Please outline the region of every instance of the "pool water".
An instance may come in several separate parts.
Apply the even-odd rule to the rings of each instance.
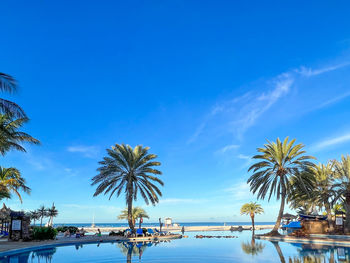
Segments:
[[[235,232],[189,232],[184,234],[190,237],[166,242],[152,243],[138,243],[134,244],[125,242],[104,243],[94,244],[85,244],[57,247],[48,249],[32,251],[0,258],[0,262],[18,263],[31,262],[35,263],[44,262],[62,263],[65,262],[79,262],[83,263],[94,262],[106,263],[113,262],[167,262],[171,263],[198,262],[282,262],[291,262],[295,263],[306,262],[349,262],[350,258],[350,248],[327,246],[312,244],[293,244],[281,242],[275,243],[264,240],[252,240],[251,231]],[[237,238],[207,238],[199,239],[195,238],[196,235],[233,236],[237,236]],[[261,230],[256,233],[264,233]]]

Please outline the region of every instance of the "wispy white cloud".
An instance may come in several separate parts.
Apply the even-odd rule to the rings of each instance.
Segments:
[[[92,158],[96,157],[98,150],[96,146],[89,146],[80,145],[76,146],[69,146],[67,149],[68,152],[77,153],[81,153],[86,157]]]
[[[350,65],[350,62],[346,62],[338,64],[329,66],[328,66],[321,68],[316,69],[308,68],[303,66],[296,70],[295,71],[303,76],[309,77],[314,76],[320,75],[322,74],[336,70]]]
[[[341,94],[322,103],[313,108],[312,110],[316,110],[327,107],[328,106],[329,106],[347,98],[350,96],[350,92],[345,92],[347,93]]]
[[[350,142],[350,133],[347,133],[340,136],[335,137],[331,138],[325,139],[317,143],[313,146],[311,148],[312,151],[318,151],[324,149],[324,148],[340,144]]]
[[[230,194],[232,199],[238,201],[253,199],[255,199],[250,191],[250,189],[249,185],[245,182],[238,182],[231,187],[224,189],[224,192],[226,192]]]
[[[229,152],[233,150],[238,149],[240,146],[236,144],[230,144],[232,145],[227,145],[223,147],[217,151],[215,152],[219,154],[225,154],[223,153]]]

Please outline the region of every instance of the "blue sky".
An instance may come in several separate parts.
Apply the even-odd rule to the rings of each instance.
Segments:
[[[43,146],[28,146],[27,154],[12,152],[2,158],[2,166],[14,166],[20,169],[32,189],[32,194],[24,197],[23,206],[15,198],[5,202],[15,209],[36,209],[40,204],[51,205],[54,201],[60,212],[56,222],[90,222],[94,212],[97,222],[117,222],[116,216],[125,205],[123,198],[109,200],[104,196],[93,198],[94,188],[90,186],[90,180],[96,173],[97,163],[106,154],[105,149],[116,143],[150,146],[152,152],[158,154],[165,184],[160,205],[146,207],[152,222],[161,217],[173,217],[175,221],[249,221],[248,217],[239,215],[239,208],[243,203],[254,200],[246,183],[250,158],[265,141],[290,136],[305,144],[308,152],[323,162],[347,153],[350,145],[350,20],[348,16],[350,4],[344,0],[333,5],[325,1],[296,1],[288,3],[269,1],[236,2],[231,1],[38,1],[2,1],[1,14],[0,70],[17,77],[21,90],[15,95],[0,94],[19,103],[32,120],[24,129],[41,141]],[[274,221],[280,203],[260,201],[266,212],[257,221]]]

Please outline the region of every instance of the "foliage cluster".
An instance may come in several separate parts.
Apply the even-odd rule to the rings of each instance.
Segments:
[[[36,240],[46,240],[55,239],[56,236],[58,232],[55,228],[51,227],[34,227],[33,230],[33,239]]]

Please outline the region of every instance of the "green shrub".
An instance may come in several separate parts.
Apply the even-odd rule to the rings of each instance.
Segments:
[[[58,231],[55,228],[51,227],[34,227],[33,230],[33,239],[36,240],[42,240],[55,239],[56,236]]]
[[[77,233],[76,232],[78,228],[74,226],[59,226],[61,227],[57,227],[56,230],[59,232],[66,232],[67,230],[68,228],[71,234]]]

